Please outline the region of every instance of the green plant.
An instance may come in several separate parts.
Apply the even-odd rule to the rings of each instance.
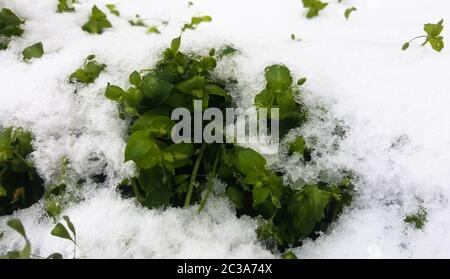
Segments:
[[[425,24],[423,29],[428,34],[415,37],[403,44],[402,49],[403,50],[407,50],[410,45],[411,42],[417,39],[421,38],[425,38],[425,40],[422,44],[422,46],[427,44],[428,42],[434,51],[440,52],[444,47],[443,36],[440,35],[444,27],[443,24],[443,19],[440,20],[440,21],[435,24],[429,23]]]
[[[212,21],[212,17],[211,17],[207,15],[203,16],[197,17],[192,17],[190,23],[185,23],[183,27],[182,28],[182,32],[186,31],[188,29],[192,29],[192,30],[196,29],[199,24],[203,22],[210,22]]]
[[[15,210],[21,208],[25,208],[30,206],[41,198],[44,192],[43,182],[31,162],[26,159],[29,154],[33,152],[32,141],[32,134],[20,128],[6,128],[0,131],[0,187],[1,191],[0,200],[0,215],[5,215],[10,214]]]
[[[89,55],[85,60],[82,68],[77,69],[76,71],[71,74],[69,78],[70,82],[78,82],[88,84],[93,83],[97,78],[103,70],[105,70],[107,66],[105,64],[101,64],[96,61],[95,60],[95,55]]]
[[[296,37],[295,34],[292,33],[290,36],[291,40],[294,41],[301,41],[301,39]]]
[[[409,215],[405,217],[404,221],[405,223],[413,225],[417,230],[422,230],[427,220],[427,213],[423,207],[420,207],[418,211],[414,214]]]
[[[348,19],[349,19],[350,14],[354,11],[356,11],[358,10],[354,7],[349,7],[351,8],[347,8],[344,13],[345,18]]]
[[[0,50],[6,49],[8,47],[10,40],[13,36],[21,36],[24,31],[21,26],[26,22],[17,16],[10,10],[6,8],[2,8],[0,12]]]
[[[39,42],[37,43],[25,48],[22,52],[23,58],[25,60],[29,60],[33,58],[39,58],[43,56],[44,52],[43,46],[42,42]]]
[[[231,143],[194,143],[174,143],[170,137],[172,128],[176,123],[170,118],[172,109],[183,107],[193,113],[194,101],[199,100],[204,108],[215,107],[223,111],[232,105],[232,100],[228,93],[226,83],[214,78],[211,73],[215,69],[219,53],[212,49],[206,57],[198,54],[186,55],[180,51],[181,38],[175,38],[156,64],[154,68],[135,71],[129,75],[130,87],[126,90],[108,83],[105,93],[106,98],[118,102],[121,116],[131,119],[130,135],[125,150],[125,161],[133,161],[139,170],[135,177],[121,183],[118,188],[124,196],[135,196],[140,203],[150,208],[163,208],[169,206],[181,206],[188,207],[198,202],[199,213],[204,208],[209,197],[214,194],[214,180],[219,179],[227,184],[226,195],[235,206],[238,215],[261,216],[264,220],[258,230],[258,234],[261,240],[273,249],[282,249],[299,243],[305,237],[314,236],[315,230],[322,230],[338,216],[344,205],[350,201],[352,187],[349,178],[335,185],[320,182],[314,185],[308,185],[297,191],[283,184],[282,174],[268,168],[265,158],[253,149],[241,147]],[[267,82],[266,89],[256,96],[255,103],[261,108],[280,107],[280,120],[288,120],[291,125],[298,127],[306,119],[305,106],[294,101],[294,96],[298,93],[288,69],[281,65],[273,65],[266,68],[265,75]],[[294,145],[294,151],[304,153],[306,148],[296,141]]]
[[[78,3],[77,0],[58,0],[57,11],[58,13],[69,12],[75,12],[75,8],[74,8],[73,4]]]
[[[319,0],[302,0],[303,5],[305,9],[309,9],[308,10],[306,14],[306,17],[310,19],[311,18],[318,16],[320,11],[324,9],[328,4]]]
[[[88,22],[87,22],[82,26],[82,30],[83,30],[89,33],[98,34],[102,34],[105,28],[111,28],[112,26],[107,17],[95,4],[92,9],[91,15],[89,18]]]

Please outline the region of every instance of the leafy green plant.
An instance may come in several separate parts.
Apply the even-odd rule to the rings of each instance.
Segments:
[[[112,4],[106,4],[106,6],[110,12],[112,14],[113,14],[118,17],[120,16],[120,12],[117,10],[116,5]]]
[[[29,60],[33,58],[39,58],[43,56],[44,54],[44,50],[42,42],[39,42],[37,43],[25,48],[22,52],[23,58],[25,60]]]
[[[32,141],[32,134],[20,128],[6,128],[0,131],[0,186],[2,194],[0,196],[0,215],[5,215],[10,214],[16,209],[29,207],[40,199],[44,192],[43,182],[31,162],[26,159],[29,154],[33,152]]]
[[[74,248],[73,252],[74,254],[73,258],[77,257],[76,256],[77,239],[76,230],[74,224],[73,224],[68,216],[63,216],[63,218],[66,223],[67,227],[63,224],[61,223],[57,223],[51,232],[52,235],[57,237],[69,240],[74,244]],[[71,231],[72,235],[68,232]]]
[[[412,225],[418,230],[422,230],[427,220],[427,213],[423,207],[419,207],[421,208],[414,214],[409,215],[405,217],[404,222],[408,224]]]
[[[75,12],[75,7],[72,5],[79,2],[76,1],[78,0],[58,0],[57,11],[58,13],[71,12]]]
[[[13,36],[21,36],[24,31],[21,26],[26,22],[17,16],[10,10],[6,8],[2,8],[0,12],[0,50],[6,49],[8,47],[10,40]]]
[[[76,71],[71,74],[69,78],[70,82],[78,82],[88,84],[93,83],[97,78],[100,74],[101,72],[105,70],[107,66],[105,64],[101,64],[96,61],[95,60],[95,55],[89,55],[85,60],[82,68],[77,69]]]
[[[174,143],[170,137],[175,122],[170,118],[172,110],[179,107],[187,108],[193,115],[194,101],[201,101],[203,108],[214,107],[224,111],[233,104],[225,82],[215,79],[212,73],[216,66],[216,59],[220,52],[213,49],[205,56],[197,54],[186,55],[180,51],[181,38],[175,38],[156,64],[154,68],[135,71],[129,75],[130,86],[127,90],[111,84],[106,87],[105,96],[119,104],[120,114],[131,120],[130,135],[125,148],[125,161],[133,161],[139,170],[135,177],[125,181],[117,187],[123,196],[134,196],[142,204],[150,208],[164,208],[168,206],[179,206],[188,207],[197,202],[199,213],[203,210],[210,196],[214,194],[214,180],[218,179],[226,183],[226,195],[235,206],[238,215],[262,216],[263,221],[257,232],[261,240],[273,249],[283,249],[299,243],[303,238],[313,236],[315,231],[324,229],[339,215],[344,205],[350,201],[352,188],[349,178],[333,186],[322,182],[295,190],[283,184],[282,173],[269,169],[265,158],[253,149],[241,147],[231,143],[196,143],[191,138],[191,143]],[[255,102],[260,108],[280,107],[280,119],[289,120],[293,127],[298,127],[306,118],[305,107],[293,99],[299,93],[288,68],[282,65],[273,65],[266,68],[265,75],[267,83],[266,88],[255,98]],[[301,152],[305,156],[307,148],[296,141],[293,152]]]
[[[106,14],[101,11],[95,4],[92,9],[91,15],[89,18],[88,22],[87,22],[82,26],[82,30],[83,30],[89,33],[98,34],[102,34],[105,28],[111,28],[112,26],[108,19],[107,18]]]
[[[25,239],[25,244],[22,250],[16,250],[10,251],[5,255],[0,256],[0,259],[23,259],[40,258],[44,258],[38,255],[33,255],[31,252],[31,244],[26,234],[25,229],[21,221],[16,218],[8,220],[7,225],[12,229],[21,235]],[[53,253],[46,258],[48,259],[63,259],[62,255],[59,253]]]
[[[203,22],[211,22],[213,18],[207,15],[206,15],[204,16],[196,17],[192,17],[190,23],[186,23],[182,28],[182,32],[187,31],[185,30],[192,29],[192,30],[196,29],[199,24]]]
[[[306,17],[310,19],[315,17],[319,15],[319,12],[325,8],[328,4],[319,0],[302,0],[303,5],[305,9],[309,9],[308,10],[306,14]]]
[[[352,6],[353,7],[348,8],[344,11],[344,15],[346,19],[349,19],[350,14],[355,11],[357,11],[357,9],[356,8]]]
[[[422,46],[427,44],[428,42],[434,51],[440,52],[444,47],[443,36],[440,35],[444,27],[443,24],[443,19],[440,20],[440,21],[435,24],[429,23],[425,24],[423,28],[427,35],[423,35],[415,37],[403,44],[402,49],[403,50],[405,50],[409,48],[411,42],[417,39],[421,38],[425,38],[425,40],[422,44]]]

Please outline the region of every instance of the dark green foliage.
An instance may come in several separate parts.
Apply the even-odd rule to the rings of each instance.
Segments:
[[[98,34],[102,34],[104,29],[107,28],[111,28],[112,26],[110,22],[108,21],[107,17],[98,7],[94,5],[92,9],[92,12],[90,17],[89,18],[88,22],[87,22],[82,26],[82,30],[83,30],[89,33]]]
[[[0,12],[0,50],[7,49],[10,39],[14,36],[21,36],[24,31],[21,26],[26,22],[16,16],[10,9],[4,8]]]
[[[170,119],[172,110],[179,107],[185,107],[193,114],[193,100],[201,100],[203,108],[216,107],[223,111],[232,105],[231,99],[223,83],[214,79],[211,73],[216,66],[216,56],[223,55],[223,51],[210,50],[208,55],[203,56],[196,54],[187,55],[179,51],[181,38],[175,38],[163,54],[163,58],[157,62],[154,68],[131,73],[129,77],[130,88],[123,89],[115,85],[108,84],[105,93],[106,97],[120,104],[121,113],[131,119],[130,134],[125,150],[125,161],[135,161],[139,171],[135,178],[125,181],[118,187],[124,196],[134,195],[141,204],[150,208],[163,208],[169,206],[189,206],[196,203],[200,204],[198,211],[202,210],[213,191],[213,179],[219,179],[227,184],[225,194],[235,206],[238,215],[262,216],[264,221],[258,230],[259,237],[269,248],[282,249],[299,244],[303,238],[314,236],[316,231],[323,230],[339,215],[343,206],[349,202],[352,187],[348,178],[338,185],[322,183],[308,185],[296,191],[283,184],[282,174],[269,169],[264,157],[252,149],[240,147],[234,144],[221,143],[173,143],[170,136],[171,130],[175,122]],[[266,68],[265,77],[267,81],[266,89],[255,98],[258,107],[280,107],[280,118],[290,120],[295,128],[306,119],[305,107],[294,100],[296,89],[289,69],[281,65],[273,65]],[[291,151],[307,157],[307,149],[302,138],[295,141]],[[229,55],[235,52],[231,49]]]
[[[106,6],[110,12],[112,14],[113,14],[118,17],[120,16],[120,12],[119,12],[114,4],[106,4]]]
[[[412,214],[405,217],[404,222],[412,225],[418,230],[422,230],[427,220],[427,213],[424,208],[421,207],[415,214]]]
[[[102,71],[106,69],[106,65],[105,64],[101,64],[95,61],[95,55],[90,55],[85,59],[83,67],[78,69],[70,75],[69,80],[70,78],[70,82],[78,82],[88,84],[92,83],[95,81]]]
[[[21,208],[25,208],[30,206],[41,198],[44,192],[43,182],[33,165],[26,158],[34,150],[31,144],[32,138],[32,134],[19,128],[7,128],[0,131],[0,216],[10,214],[15,210]]]

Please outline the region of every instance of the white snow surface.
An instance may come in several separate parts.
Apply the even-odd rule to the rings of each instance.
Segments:
[[[275,256],[258,243],[255,232],[256,221],[246,217],[237,218],[228,202],[221,198],[212,199],[203,214],[197,214],[195,205],[192,209],[173,208],[164,211],[143,209],[132,199],[123,200],[115,190],[116,183],[133,172],[133,164],[123,162],[127,123],[118,118],[116,105],[102,96],[107,82],[124,86],[131,71],[152,66],[163,48],[170,44],[171,39],[179,35],[181,26],[193,16],[210,15],[214,20],[182,35],[182,49],[203,51],[226,44],[234,44],[242,53],[218,68],[239,77],[240,84],[238,95],[241,104],[248,105],[263,86],[263,67],[275,63],[284,63],[296,77],[308,77],[304,92],[307,101],[324,103],[333,117],[343,120],[347,128],[347,136],[337,152],[324,154],[319,164],[324,167],[339,166],[354,170],[359,176],[354,201],[331,228],[317,239],[294,249],[300,258],[450,258],[450,126],[447,122],[450,118],[450,55],[447,47],[439,54],[415,41],[405,53],[400,48],[405,41],[422,33],[423,24],[444,19],[444,25],[450,21],[450,0],[355,0],[333,1],[313,20],[306,19],[300,0],[194,0],[191,8],[185,0],[107,0],[82,0],[75,13],[56,14],[56,0],[0,0],[0,7],[7,7],[26,20],[24,36],[12,40],[7,50],[0,52],[0,126],[19,125],[30,129],[35,134],[33,161],[48,185],[55,181],[61,157],[68,155],[72,177],[88,177],[104,165],[108,178],[101,187],[88,180],[82,191],[83,200],[66,207],[63,213],[69,215],[77,229],[78,243],[77,257],[90,258],[266,258]],[[56,251],[71,258],[73,246],[69,242],[49,235],[54,223],[44,213],[41,202],[30,208],[18,211],[13,215],[23,221],[35,254],[46,255]],[[93,84],[74,91],[75,86],[68,83],[68,77],[89,54],[96,54],[98,61],[109,66]],[[113,26],[101,35],[92,35],[80,30],[95,3],[106,13]],[[5,231],[0,243],[0,254],[23,245],[22,239],[4,225],[11,216],[0,217],[0,232]],[[137,13],[150,24],[157,24],[162,20],[170,20],[161,35],[147,34],[143,28],[130,26],[128,22]],[[427,222],[423,230],[416,230],[402,222],[406,215],[415,213],[421,205],[427,212]],[[20,51],[37,41],[44,42],[45,56],[23,63]],[[107,12],[106,3],[115,3],[121,14],[120,18]],[[327,138],[319,126],[309,125],[308,132]],[[344,10],[352,5],[358,8],[347,21],[344,17]],[[289,165],[289,169],[301,176],[302,169]],[[290,40],[291,32],[301,39],[300,43]],[[444,27],[444,40],[450,37],[450,29]]]

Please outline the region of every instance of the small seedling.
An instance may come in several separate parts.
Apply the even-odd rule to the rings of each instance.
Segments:
[[[95,55],[89,55],[85,60],[82,68],[77,69],[76,71],[71,74],[69,78],[70,82],[78,82],[88,84],[93,83],[97,78],[103,70],[105,70],[107,66],[105,64],[101,64],[95,61]]]
[[[423,35],[415,37],[403,44],[402,49],[403,51],[407,49],[410,45],[411,42],[417,39],[421,38],[425,38],[425,40],[422,44],[422,46],[427,44],[428,42],[434,51],[440,52],[444,47],[443,36],[440,35],[444,27],[443,24],[443,19],[440,20],[440,21],[435,24],[429,23],[425,24],[423,28],[427,35]]]
[[[58,0],[57,11],[58,13],[71,12],[75,12],[75,9],[74,4],[79,2],[76,1],[78,0]]]
[[[112,26],[107,17],[96,5],[94,5],[91,12],[91,16],[89,18],[88,22],[87,22],[82,26],[82,30],[83,30],[89,33],[96,34],[102,34],[105,28],[111,28]]]

